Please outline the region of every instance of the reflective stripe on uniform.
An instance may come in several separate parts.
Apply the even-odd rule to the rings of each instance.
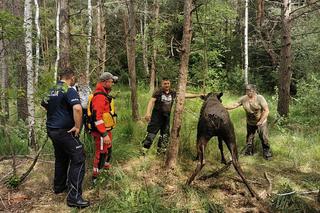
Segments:
[[[104,121],[103,120],[99,120],[95,122],[96,127],[97,126],[101,124],[104,124]]]

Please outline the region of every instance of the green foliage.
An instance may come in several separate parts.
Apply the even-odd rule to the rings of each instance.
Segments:
[[[23,20],[19,17],[17,17],[10,13],[6,11],[2,10],[1,12],[0,10],[0,34],[1,34],[0,38],[6,40],[12,40],[17,38],[18,37],[23,35],[23,27],[22,29],[23,24]]]
[[[308,128],[313,128],[311,129],[317,128],[320,121],[320,117],[315,115],[320,115],[320,104],[318,100],[320,93],[320,75],[311,75],[305,80],[301,80],[298,85],[298,92],[297,96],[294,101],[294,105],[291,108],[291,112],[290,116],[292,121],[296,123],[301,124]]]
[[[17,188],[20,183],[20,178],[16,175],[11,176],[8,180],[7,179],[6,185],[11,188]]]
[[[309,213],[316,212],[316,210],[314,209],[295,193],[291,193],[294,191],[293,190],[288,184],[283,184],[285,185],[282,185],[278,193],[279,195],[274,195],[271,200],[273,210],[279,212],[287,213],[291,212],[298,213],[308,212]],[[288,194],[286,195],[281,195],[282,194]]]

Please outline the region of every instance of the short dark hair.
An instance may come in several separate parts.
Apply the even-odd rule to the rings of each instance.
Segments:
[[[162,78],[162,81],[170,81],[170,79],[166,77]]]
[[[72,78],[75,74],[76,73],[72,70],[74,69],[68,68],[64,69],[59,73],[59,75],[62,80],[62,78],[64,79],[68,79]]]

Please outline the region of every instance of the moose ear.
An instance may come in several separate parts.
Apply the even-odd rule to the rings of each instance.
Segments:
[[[218,99],[219,99],[223,96],[223,92],[221,92],[217,95]]]

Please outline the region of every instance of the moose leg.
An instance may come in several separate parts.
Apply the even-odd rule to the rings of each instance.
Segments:
[[[241,168],[237,158],[237,148],[235,143],[230,143],[230,141],[227,145],[232,157],[232,163],[235,169],[248,189],[252,197],[254,197],[259,200],[259,197],[249,184],[246,179]]]
[[[197,140],[197,144],[198,160],[197,166],[195,170],[188,180],[186,184],[188,185],[192,184],[191,183],[204,166],[205,164],[205,159],[204,155],[206,146],[208,142],[208,140],[202,137],[201,138]]]
[[[227,165],[227,162],[224,155],[223,148],[223,142],[222,138],[218,136],[218,143],[219,141],[218,145],[221,155],[221,163]]]

